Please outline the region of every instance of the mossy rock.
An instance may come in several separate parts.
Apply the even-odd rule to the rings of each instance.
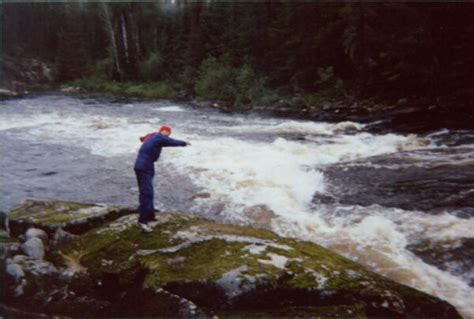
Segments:
[[[129,215],[83,234],[60,251],[64,264],[73,263],[84,269],[91,283],[86,290],[97,299],[106,297],[114,306],[102,314],[133,313],[123,304],[134,305],[126,296],[134,296],[139,306],[135,308],[133,315],[162,315],[178,311],[176,315],[183,315],[182,309],[166,303],[167,297],[192,306],[186,316],[200,313],[222,316],[326,316],[363,317],[378,316],[460,318],[454,307],[446,302],[373,273],[356,263],[313,243],[279,237],[275,233],[265,230],[226,224],[220,224],[183,213],[161,213],[151,233],[141,233],[136,224],[136,215]]]
[[[44,201],[30,200],[26,200],[23,204],[11,210],[9,214],[11,232],[14,236],[18,236],[31,227],[38,227],[52,234],[56,229],[61,227],[65,230],[74,234],[81,234],[93,228],[132,212],[131,209],[117,207],[97,204],[88,204],[65,201],[53,200]]]

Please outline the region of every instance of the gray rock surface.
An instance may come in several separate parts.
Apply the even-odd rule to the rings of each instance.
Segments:
[[[43,276],[52,276],[60,274],[59,270],[50,262],[45,260],[40,260],[29,258],[24,256],[21,258],[14,258],[14,260],[17,264],[21,266],[25,274],[31,277],[35,277],[37,279]]]
[[[48,240],[48,236],[46,232],[44,230],[37,228],[30,228],[26,231],[25,236],[26,240],[28,240],[34,238],[38,238],[44,241]]]
[[[25,275],[25,274],[22,267],[21,266],[17,264],[12,262],[12,263],[7,264],[6,271],[7,275],[8,275],[13,278],[15,282],[20,282],[21,280]]]
[[[51,244],[57,249],[67,244],[71,241],[78,237],[76,236],[78,235],[74,235],[68,232],[63,230],[62,228],[58,228],[54,234],[53,239]]]
[[[19,94],[13,91],[6,89],[0,88],[0,97],[15,97],[19,95]]]
[[[11,266],[10,273],[21,280],[10,280],[6,290],[11,305],[30,311],[67,316],[156,316],[203,317],[215,315],[226,317],[349,317],[419,317],[460,318],[455,308],[442,300],[399,284],[369,271],[362,266],[313,243],[281,237],[268,230],[213,222],[185,213],[159,213],[151,233],[144,235],[136,225],[136,214],[110,216],[106,210],[107,218],[96,220],[103,223],[75,237],[62,247],[51,252],[51,261],[38,259],[44,242],[38,237],[29,238],[21,247],[27,255],[15,255],[9,263],[18,265],[24,271],[24,277],[16,266]],[[75,203],[32,202],[17,213],[18,217],[43,228],[46,218],[53,224],[64,223],[104,213],[100,207]],[[32,214],[39,207],[43,207],[43,213]],[[57,238],[69,236],[58,231]],[[112,223],[109,218],[116,218]]]
[[[22,250],[23,250],[25,254],[34,259],[36,259],[40,260],[44,259],[45,253],[45,247],[43,241],[39,238],[35,237],[30,239],[29,239],[24,243],[22,245]]]

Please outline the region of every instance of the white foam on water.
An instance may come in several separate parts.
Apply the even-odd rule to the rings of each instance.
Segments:
[[[234,208],[241,212],[244,207],[265,204],[273,210],[287,212],[304,210],[306,204],[310,202],[314,193],[324,191],[323,177],[320,172],[309,167],[315,158],[311,156],[311,150],[303,146],[298,147],[296,143],[292,145],[295,149],[293,153],[287,153],[286,141],[278,140],[271,144],[267,143],[250,143],[232,138],[216,138],[212,140],[199,140],[197,136],[193,141],[193,145],[184,152],[177,152],[170,150],[164,160],[177,167],[181,171],[185,170],[198,186],[205,188],[212,195],[210,200],[218,200],[227,202]]]
[[[164,112],[185,112],[185,108],[184,110],[182,107],[175,105],[171,105],[173,106],[167,106],[156,108],[154,108],[155,111]]]
[[[320,122],[298,121],[277,121],[273,119],[269,120],[251,121],[251,123],[240,121],[238,126],[224,126],[216,128],[221,131],[228,131],[233,132],[237,131],[242,132],[271,133],[282,133],[280,134],[291,133],[325,135],[331,135],[338,131],[349,130],[353,130],[357,131],[361,130],[365,125],[348,121],[334,124],[330,123]]]
[[[49,114],[39,114],[33,117],[28,117],[20,115],[9,115],[8,117],[4,116],[0,116],[0,131],[18,128],[24,128],[33,127],[45,124],[52,123],[61,122],[61,117],[56,113]]]
[[[64,114],[60,112],[55,112],[46,114],[40,114],[33,116],[29,116],[10,118],[0,117],[0,129],[5,129],[19,128],[23,129],[18,135],[27,139],[32,138],[54,143],[72,145],[86,148],[90,150],[92,154],[111,157],[114,156],[135,153],[140,145],[139,137],[156,130],[160,125],[160,119],[156,117],[150,120],[135,122],[131,121],[126,118],[79,114]]]
[[[445,240],[468,237],[472,237],[472,230],[474,226],[474,218],[466,220],[447,214],[432,216],[417,212],[411,212],[374,205],[370,207],[344,207],[351,215],[326,211],[329,207],[312,213],[298,214],[283,217],[273,221],[274,229],[281,235],[301,238],[321,244],[349,258],[365,265],[371,269],[396,281],[413,287],[439,297],[452,303],[467,318],[474,318],[474,311],[471,306],[474,290],[459,278],[426,263],[407,249],[407,245],[411,242],[425,239],[440,240]],[[336,211],[341,209],[332,207]]]
[[[474,219],[466,220],[447,214],[435,216],[376,206],[369,208],[346,207],[348,213],[339,218],[335,212],[325,212],[311,209],[311,201],[315,193],[325,193],[324,175],[317,169],[318,166],[394,152],[404,149],[420,149],[431,147],[430,143],[414,143],[415,137],[392,134],[377,135],[362,132],[350,135],[336,134],[331,137],[329,143],[322,144],[287,140],[283,138],[277,138],[271,143],[251,143],[235,138],[212,138],[195,136],[193,146],[185,153],[175,153],[170,163],[192,178],[197,185],[202,187],[212,195],[208,198],[198,199],[201,208],[209,207],[211,202],[220,201],[226,204],[222,206],[223,213],[235,221],[246,221],[245,208],[263,204],[278,216],[273,222],[274,229],[282,235],[306,239],[322,244],[366,265],[372,269],[395,280],[440,297],[451,302],[467,317],[474,318],[469,306],[474,291],[461,279],[425,263],[406,248],[409,243],[420,239],[443,240],[455,237],[471,236]],[[312,125],[302,125],[300,133],[316,132]],[[325,130],[317,129],[318,134]],[[249,129],[247,124],[242,130]],[[332,129],[327,129],[328,135]]]
[[[432,216],[377,206],[365,207],[312,207],[312,200],[315,193],[324,193],[326,187],[323,173],[317,168],[325,165],[396,152],[402,149],[423,149],[429,146],[424,143],[413,142],[415,138],[394,134],[376,135],[361,131],[363,126],[349,123],[337,124],[288,121],[242,119],[232,122],[232,126],[213,126],[222,136],[185,135],[186,130],[173,124],[173,137],[191,141],[193,145],[184,149],[169,148],[163,154],[162,163],[175,168],[177,172],[189,176],[197,186],[202,187],[211,196],[195,199],[196,206],[204,209],[218,203],[223,203],[221,210],[224,215],[237,221],[246,221],[245,209],[262,204],[275,214],[272,224],[275,231],[282,235],[311,240],[331,248],[391,278],[440,297],[454,304],[466,317],[474,318],[474,314],[469,307],[474,291],[458,278],[425,263],[406,249],[408,243],[421,239],[446,239],[472,236],[473,219],[463,220],[448,214]],[[24,138],[34,138],[49,142],[80,146],[90,150],[92,154],[110,157],[121,155],[134,156],[140,144],[138,137],[156,130],[161,123],[158,118],[139,120],[120,117],[74,114],[69,110],[31,116],[0,116],[0,130],[20,128]],[[229,136],[224,132],[238,131],[276,133],[273,142],[257,142]],[[309,137],[304,141],[293,141],[277,136],[281,133],[299,133]],[[350,130],[353,134],[344,134],[344,130]],[[321,140],[316,135],[325,135]]]
[[[395,151],[398,144],[403,143],[404,138],[393,135],[378,137],[364,132],[358,136],[338,136],[332,144],[317,145],[310,143],[302,143],[279,138],[275,139],[273,143],[251,143],[234,138],[216,138],[210,139],[195,137],[193,141],[193,146],[184,152],[176,152],[174,156],[164,158],[165,162],[170,157],[169,164],[174,165],[181,171],[185,170],[187,175],[191,177],[197,185],[202,187],[212,194],[210,200],[217,200],[225,202],[228,207],[229,214],[235,214],[236,209],[241,212],[246,206],[265,205],[272,210],[281,214],[292,214],[296,212],[307,211],[314,194],[324,192],[325,188],[323,173],[314,168],[319,165],[333,163],[381,153]]]
[[[328,143],[321,144],[309,142],[292,141],[279,137],[271,143],[250,141],[228,137],[189,136],[194,144],[184,152],[169,150],[163,159],[167,164],[175,166],[177,170],[186,174],[198,185],[211,194],[209,198],[199,199],[203,207],[214,201],[225,203],[225,213],[239,219],[236,215],[243,212],[244,208],[259,205],[265,205],[278,214],[289,215],[301,212],[307,212],[315,193],[323,193],[325,189],[324,176],[317,168],[318,166],[357,159],[375,155],[394,152],[408,141],[407,137],[393,134],[377,135],[362,132],[354,135],[335,134]],[[304,133],[320,131],[319,124],[290,121],[288,125],[283,122],[280,126],[290,125],[294,130],[300,124],[299,131]],[[249,127],[245,124],[242,131]],[[334,127],[338,125],[327,124]]]
[[[434,137],[442,135],[445,135],[449,133],[451,131],[448,129],[444,128],[427,135],[427,137]]]

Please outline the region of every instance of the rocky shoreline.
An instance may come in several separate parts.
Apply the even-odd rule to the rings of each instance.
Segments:
[[[374,97],[363,99],[352,97],[319,97],[308,102],[301,94],[286,97],[282,96],[275,102],[259,105],[237,105],[228,101],[220,101],[204,100],[183,91],[176,92],[166,97],[177,102],[184,103],[197,107],[207,107],[217,109],[224,112],[253,112],[286,118],[333,122],[348,121],[363,123],[373,123],[373,129],[379,131],[392,131],[416,133],[421,132],[427,132],[442,128],[453,129],[470,129],[474,120],[474,114],[472,110],[472,98],[473,90],[451,96],[437,97],[401,97],[394,103],[383,102],[380,98]],[[5,55],[3,59],[3,71],[0,75],[0,99],[18,98],[36,91],[55,91],[59,90],[67,94],[82,94],[90,91],[78,85],[81,81],[66,83],[58,83],[57,67],[52,63],[41,61],[37,59],[13,57]],[[126,94],[128,86],[139,86],[148,84],[139,82],[122,83],[125,87],[115,92],[124,96],[141,97],[145,98],[157,88],[150,86],[142,90],[132,90],[131,96]],[[104,84],[114,84],[108,90],[115,88],[119,82],[110,81]],[[104,94],[109,92],[105,85]],[[94,90],[93,84],[89,89]]]
[[[460,318],[455,308],[446,302],[373,273],[362,266],[313,243],[280,237],[274,233],[263,229],[218,223],[180,212],[161,213],[150,234],[142,234],[136,225],[136,214],[130,209],[103,205],[76,203],[60,201],[28,201],[9,212],[10,236],[4,230],[1,237],[2,270],[5,280],[1,308],[4,315],[21,317],[60,316],[80,317],[89,316],[176,316],[180,317],[269,316],[297,317],[301,316],[350,317],[417,317]]]
[[[463,130],[471,128],[474,116],[469,105],[453,106],[428,104],[424,105],[414,105],[404,100],[395,105],[385,105],[361,101],[350,104],[345,104],[341,101],[325,101],[313,106],[308,106],[297,103],[298,99],[294,99],[294,101],[280,100],[272,104],[262,105],[236,106],[230,103],[223,101],[202,100],[195,97],[181,97],[168,100],[189,105],[196,108],[210,108],[229,113],[256,113],[276,117],[300,120],[305,120],[329,122],[337,122],[350,121],[369,125],[370,130],[380,133],[392,132],[411,133],[426,133],[433,132],[442,128]],[[18,92],[5,89],[0,89],[0,95],[1,99],[22,97],[30,93],[27,91]],[[68,86],[59,91],[68,94],[83,94],[88,92],[80,87],[74,86]],[[58,89],[47,85],[44,90],[49,91]]]
[[[474,120],[474,114],[472,110],[472,100],[469,92],[464,96],[457,96],[433,99],[419,97],[415,98],[402,97],[395,103],[389,104],[382,102],[374,97],[365,100],[352,98],[321,98],[308,104],[302,95],[297,94],[290,97],[281,97],[275,102],[258,105],[237,105],[228,101],[221,101],[205,100],[184,92],[176,92],[166,98],[179,103],[183,103],[196,107],[214,108],[224,112],[234,112],[243,113],[252,112],[285,118],[332,122],[351,121],[362,123],[371,123],[373,130],[381,132],[388,131],[408,132],[412,133],[427,132],[442,128],[453,129],[470,129]],[[93,87],[87,90],[77,84],[56,83],[56,71],[53,64],[33,59],[23,59],[4,57],[4,74],[0,75],[0,99],[6,99],[23,97],[31,92],[60,91],[66,94],[82,94],[93,91]],[[120,95],[124,97],[141,97],[146,98],[154,87],[150,86],[140,95],[140,90],[129,96],[124,93],[129,90],[122,89],[108,93],[107,89],[101,93],[106,94]],[[137,86],[142,84],[132,82],[124,85]],[[112,81],[111,89],[116,87],[118,83]]]
[[[189,100],[179,100],[196,107],[205,107],[217,109],[226,112],[254,112],[284,118],[329,122],[337,122],[350,121],[370,125],[371,130],[378,132],[389,132],[393,131],[405,133],[422,133],[431,132],[442,128],[453,129],[470,129],[474,120],[474,114],[470,105],[462,105],[432,104],[413,101],[403,98],[393,105],[388,105],[366,101],[354,101],[350,103],[328,100],[316,105],[306,106],[297,98],[290,100],[280,100],[273,104],[238,107],[223,101],[210,101],[193,98]]]

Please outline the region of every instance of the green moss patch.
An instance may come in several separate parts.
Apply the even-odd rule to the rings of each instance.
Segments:
[[[12,233],[16,235],[20,234],[30,227],[36,227],[41,228],[49,232],[54,232],[57,228],[61,227],[70,232],[77,234],[82,233],[90,229],[101,225],[108,220],[112,220],[125,214],[129,214],[131,211],[127,209],[121,209],[116,207],[101,205],[88,204],[54,200],[46,201],[40,201],[28,200],[18,207],[13,209],[9,214],[11,222]]]
[[[79,226],[80,234],[55,254],[54,262],[57,268],[74,269],[80,272],[83,279],[70,282],[70,289],[75,285],[77,300],[85,296],[94,300],[94,304],[109,308],[91,310],[91,314],[123,315],[134,314],[132,306],[128,307],[127,302],[133,299],[132,305],[140,305],[140,315],[163,315],[177,313],[203,313],[222,316],[345,316],[358,318],[396,316],[408,317],[435,316],[457,319],[458,315],[452,306],[434,297],[397,283],[371,272],[362,266],[316,244],[282,237],[268,230],[212,222],[186,213],[160,213],[151,233],[142,233],[137,225],[137,215],[117,208],[58,201],[27,202],[11,212],[10,216],[17,224],[32,225],[39,227],[63,227],[67,230]],[[187,312],[183,312],[182,304],[187,304]]]
[[[60,252],[66,258],[77,260],[97,281],[112,276],[121,288],[139,284],[144,289],[164,289],[201,305],[208,311],[231,315],[256,315],[263,309],[267,315],[272,313],[302,315],[319,315],[323,313],[363,318],[367,315],[400,315],[413,299],[420,300],[420,304],[428,305],[440,302],[435,298],[401,285],[369,271],[362,266],[313,243],[283,238],[267,230],[217,223],[183,213],[161,213],[152,233],[142,233],[136,225],[136,215],[130,215],[85,233]],[[416,308],[413,313],[422,314],[421,308]],[[218,300],[220,305],[213,304],[212,300]],[[266,303],[272,306],[268,309],[264,308]],[[282,304],[278,299],[287,300]]]
[[[74,214],[81,209],[93,207],[97,205],[60,201],[38,201],[28,200],[20,206],[12,210],[9,214],[10,219],[14,220],[17,219],[27,219],[36,222],[50,223],[51,224],[69,221],[84,217],[84,213]]]

